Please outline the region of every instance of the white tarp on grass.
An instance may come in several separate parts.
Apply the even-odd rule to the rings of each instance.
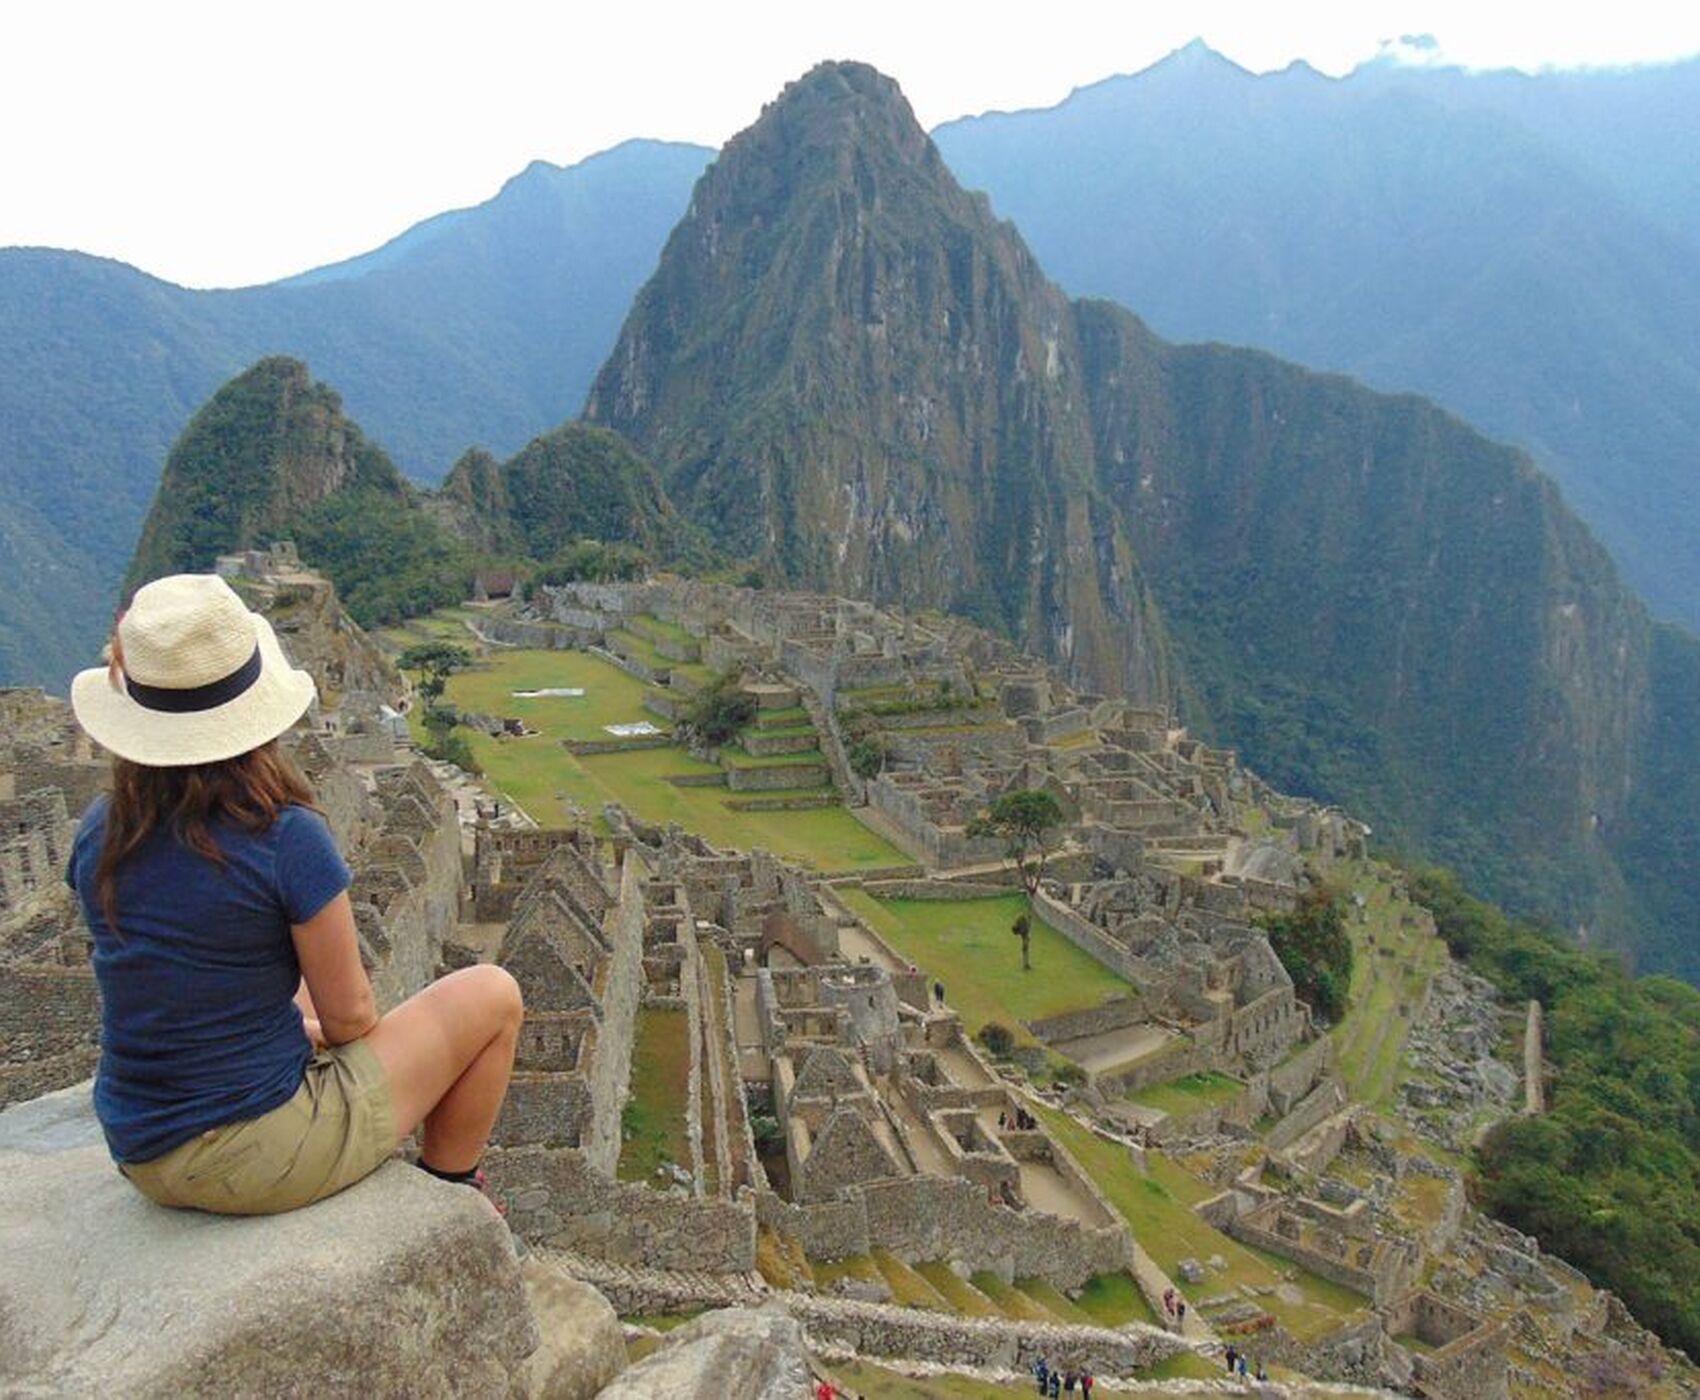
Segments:
[[[641,737],[659,735],[662,731],[648,721],[604,725],[604,730],[615,737]]]
[[[582,698],[586,691],[582,688],[564,687],[566,688],[547,688],[532,690],[517,690],[510,693],[515,698]]]

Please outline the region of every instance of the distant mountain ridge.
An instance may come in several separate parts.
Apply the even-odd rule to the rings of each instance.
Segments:
[[[890,80],[858,64],[826,64],[790,86],[706,171],[591,392],[586,416],[626,435],[653,461],[683,512],[789,584],[962,609],[1000,625],[1088,686],[1181,701],[1187,717],[1241,750],[1279,784],[1342,802],[1376,822],[1383,840],[1444,857],[1513,904],[1554,914],[1663,965],[1700,976],[1696,879],[1638,841],[1700,828],[1700,806],[1667,808],[1672,770],[1693,771],[1700,734],[1681,740],[1670,720],[1694,704],[1671,679],[1691,664],[1700,644],[1652,623],[1598,544],[1528,459],[1409,394],[1391,397],[1248,350],[1164,343],[1119,305],[1065,299],[1013,230],[957,184]]]
[[[1700,630],[1700,261],[1700,176],[1688,154],[1700,144],[1700,60],[1630,73],[1478,74],[1373,62],[1336,81],[1301,64],[1259,77],[1197,43],[1142,72],[1085,87],[1054,108],[965,119],[940,128],[935,137],[954,173],[1016,222],[1049,272],[1076,295],[1106,296],[1134,308],[1166,337],[1256,345],[1319,368],[1344,370],[1379,388],[1425,392],[1488,432],[1531,449],[1659,613]]]
[[[0,680],[59,686],[97,650],[168,449],[194,411],[225,380],[269,353],[308,359],[346,394],[351,409],[417,478],[433,480],[475,443],[504,456],[578,411],[591,378],[710,152],[663,142],[631,142],[566,170],[536,162],[486,204],[429,219],[373,253],[269,286],[218,292],[190,292],[115,262],[47,249],[0,249],[0,561]]]
[[[1091,85],[1050,111],[990,115],[941,127],[937,142],[965,185],[986,187],[1065,288],[1124,301],[1166,335],[1254,344],[1391,389],[1418,389],[1538,455],[1660,613],[1700,627],[1700,493],[1694,463],[1700,376],[1693,249],[1700,248],[1700,167],[1684,155],[1700,141],[1700,61],[1621,73],[1471,73],[1376,62],[1339,81],[1302,66],[1255,78],[1197,43],[1142,73]],[[487,204],[430,218],[372,252],[262,288],[191,293],[116,263],[47,249],[0,249],[0,576],[17,581],[0,603],[0,680],[62,682],[98,641],[165,453],[190,413],[221,381],[268,353],[310,360],[413,477],[429,482],[471,445],[504,454],[573,413],[711,151],[634,141],[566,170],[534,162]]]

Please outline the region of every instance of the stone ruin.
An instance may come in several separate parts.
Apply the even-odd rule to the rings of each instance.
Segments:
[[[487,1163],[516,1231],[636,1308],[645,1298],[758,1297],[757,1231],[816,1261],[886,1250],[900,1260],[1044,1279],[1065,1290],[1130,1263],[1134,1245],[1121,1219],[1042,1125],[1014,1126],[1019,1101],[931,996],[928,972],[906,964],[819,879],[758,851],[739,855],[609,808],[605,836],[481,820],[479,803],[457,805],[433,769],[395,746],[406,687],[337,611],[329,589],[280,548],[225,561],[236,584],[277,614],[284,643],[320,676],[323,702],[292,743],[353,866],[362,953],[387,1006],[444,968],[493,958],[519,979],[528,1003],[514,1081]],[[886,894],[1003,888],[1003,848],[966,830],[1002,791],[1041,786],[1057,797],[1068,826],[1035,904],[1044,921],[1133,984],[1129,996],[1030,1028],[1087,1069],[1099,1099],[1204,1068],[1235,1075],[1244,1091],[1188,1131],[1242,1134],[1267,1114],[1270,1182],[1246,1174],[1200,1210],[1224,1230],[1363,1292],[1375,1315],[1316,1342],[1262,1333],[1266,1354],[1317,1374],[1399,1383],[1433,1396],[1504,1394],[1506,1327],[1533,1327],[1541,1345],[1587,1344],[1645,1360],[1658,1349],[1610,1304],[1579,1314],[1561,1266],[1487,1221],[1452,1230],[1484,1265],[1470,1280],[1434,1270],[1427,1290],[1413,1288],[1437,1241],[1412,1237],[1326,1175],[1340,1152],[1370,1151],[1304,1010],[1252,916],[1292,905],[1310,868],[1362,854],[1366,830],[1337,813],[1275,795],[1229,753],[1196,742],[1161,712],[1077,692],[974,627],[828,598],[667,581],[545,590],[529,606],[492,608],[478,626],[497,639],[592,646],[650,616],[689,636],[641,632],[663,657],[741,669],[751,691],[807,709],[839,788],[929,872]],[[0,691],[0,1023],[6,1031],[0,1103],[88,1075],[98,1014],[86,948],[59,879],[68,832],[105,770],[58,704],[35,693]],[[619,1179],[639,1019],[652,1010],[683,1013],[689,1050],[683,1159],[656,1181]],[[1048,1345],[883,1306],[868,1282],[844,1280],[840,1298],[782,1295],[813,1338],[847,1337],[882,1354],[938,1356]],[[864,785],[844,764],[845,730],[878,733],[887,767]],[[1144,1365],[1175,1344],[1130,1328]],[[1133,1137],[1161,1138],[1162,1123],[1127,1119]]]

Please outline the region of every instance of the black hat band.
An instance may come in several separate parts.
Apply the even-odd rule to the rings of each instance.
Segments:
[[[125,684],[129,696],[138,704],[152,711],[168,713],[190,713],[210,710],[230,702],[249,690],[258,680],[262,671],[261,650],[257,644],[252,654],[244,664],[235,671],[220,679],[202,686],[183,688],[158,687],[142,683],[126,675]]]

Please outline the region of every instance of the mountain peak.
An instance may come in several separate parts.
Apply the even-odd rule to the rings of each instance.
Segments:
[[[892,145],[909,160],[939,159],[897,82],[864,62],[827,60],[788,84],[774,100],[765,105],[757,121],[727,144],[726,154],[758,153],[761,159],[787,158],[795,162],[818,160],[826,151],[878,144]]]
[[[1155,76],[1161,73],[1193,77],[1203,75],[1215,75],[1250,76],[1249,71],[1212,47],[1201,37],[1197,37],[1147,67],[1142,76]]]

